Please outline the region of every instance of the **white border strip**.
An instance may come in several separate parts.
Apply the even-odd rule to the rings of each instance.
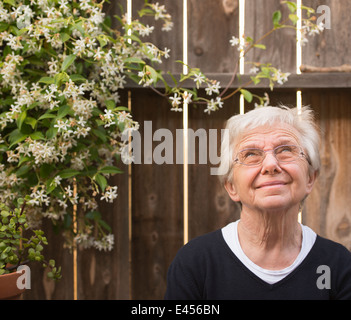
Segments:
[[[184,102],[183,107],[183,243],[186,244],[189,239],[189,232],[188,221],[189,217],[188,210],[188,104]],[[187,21],[188,17],[187,6],[187,0],[183,0],[183,63],[183,74],[188,74],[188,26]]]

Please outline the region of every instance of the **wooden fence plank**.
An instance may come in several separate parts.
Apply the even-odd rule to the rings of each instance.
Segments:
[[[132,295],[133,299],[162,299],[166,288],[166,275],[169,265],[183,242],[183,169],[182,165],[174,164],[176,160],[176,129],[182,129],[182,114],[170,111],[170,103],[149,90],[135,90],[132,96],[132,107],[134,118],[140,122],[142,164],[133,164],[132,201]],[[171,147],[173,154],[173,164],[157,164],[156,154],[160,152],[163,147],[167,148]],[[154,135],[158,129],[163,129],[163,133],[158,131],[161,141],[156,141],[158,137]],[[167,138],[163,137],[162,133],[168,134]],[[162,157],[167,150],[162,150]],[[146,144],[143,139],[147,139]],[[143,121],[152,121],[147,123]]]
[[[167,11],[172,17],[173,27],[171,31],[161,31],[162,25],[161,19],[157,21],[152,17],[143,17],[139,19],[142,23],[156,27],[151,35],[142,38],[143,41],[148,41],[154,44],[162,50],[166,47],[166,48],[170,49],[170,58],[164,59],[161,65],[156,68],[174,73],[182,71],[182,64],[175,62],[178,60],[183,60],[183,43],[182,39],[183,29],[183,7],[182,0],[165,0],[160,3],[160,5],[164,5]],[[137,11],[141,9],[144,3],[144,0],[133,0],[133,17],[134,19],[138,17]],[[156,3],[159,1],[153,0],[149,3]]]
[[[121,163],[117,166],[125,172],[110,178],[109,183],[118,187],[118,196],[112,205],[101,201],[99,203],[103,219],[111,226],[115,241],[113,251],[101,252],[96,249],[82,249],[78,250],[78,299],[129,299],[131,294],[130,289],[130,251],[129,230],[129,197],[128,190],[129,186],[128,171],[128,166]]]
[[[191,162],[188,167],[189,175],[189,239],[218,229],[239,218],[240,211],[238,206],[230,199],[225,189],[221,184],[217,175],[211,175],[210,169],[218,167],[215,157],[210,157],[210,154],[220,157],[221,131],[225,125],[225,121],[231,116],[239,112],[239,107],[238,96],[236,96],[226,101],[222,109],[209,115],[204,113],[204,108],[190,106],[189,113],[189,128],[194,132],[194,136],[189,133],[189,161]],[[202,143],[204,141],[207,148],[201,155],[201,160],[205,160],[206,164],[200,164],[200,151],[204,150]],[[213,142],[210,137],[214,132],[217,139]],[[195,164],[190,155],[194,154]],[[196,142],[193,146],[192,140]],[[200,136],[195,139],[195,135]]]
[[[272,63],[274,67],[280,69],[284,72],[296,73],[296,33],[294,29],[283,29],[275,31],[260,43],[266,45],[266,50],[255,48],[249,51],[245,58],[245,62],[249,62],[251,61],[265,63]],[[276,10],[280,10],[282,13],[282,22],[287,19],[290,12],[285,5],[281,4],[281,0],[246,0],[245,29],[245,36],[257,40],[273,28],[272,15]],[[249,73],[249,71],[252,66],[251,64],[246,64],[245,69],[245,73]]]
[[[323,92],[319,91],[312,91],[304,92],[304,104],[310,104],[317,113],[322,133],[321,149],[320,147],[322,165],[321,172],[313,192],[307,200],[303,220],[313,229],[321,235],[341,243],[351,250],[351,216],[349,208],[349,196],[351,192],[351,166],[350,168],[351,155],[349,151],[351,148],[351,94],[349,90],[324,90]]]
[[[335,0],[304,0],[303,3],[307,6],[311,7],[316,10],[320,6],[324,5],[330,8],[331,22],[331,29],[325,29],[322,34],[313,38],[309,38],[309,42],[303,47],[303,64],[318,67],[324,67],[339,66],[345,64],[351,64],[350,60],[351,50],[350,44],[351,42],[351,35],[349,28],[351,5],[351,1]],[[324,13],[317,13],[317,18],[321,17],[321,22],[325,23],[323,17]]]
[[[215,72],[230,73],[233,71],[238,58],[238,51],[230,45],[229,41],[233,35],[238,37],[239,30],[238,25],[238,0],[228,0],[224,1],[220,0],[188,0],[188,51],[189,65],[195,67],[199,67],[204,72]]]

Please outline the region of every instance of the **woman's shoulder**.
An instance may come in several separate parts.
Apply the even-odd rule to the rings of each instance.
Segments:
[[[218,252],[219,248],[223,245],[223,238],[221,235],[221,230],[220,229],[198,236],[190,240],[178,251],[177,256],[188,256],[194,258],[204,255],[210,254],[214,252]]]
[[[319,235],[317,235],[317,237],[316,242],[314,250],[318,252],[318,254],[331,259],[341,258],[343,260],[351,261],[351,252],[342,244],[338,242],[326,238]]]

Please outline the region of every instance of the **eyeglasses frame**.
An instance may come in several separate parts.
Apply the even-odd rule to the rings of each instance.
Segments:
[[[311,161],[310,160],[303,150],[304,149],[300,146],[296,145],[280,145],[272,149],[267,150],[263,150],[258,148],[249,148],[243,149],[238,151],[234,160],[234,163],[240,164],[245,166],[252,167],[261,165],[265,159],[267,152],[272,152],[273,156],[274,156],[278,163],[291,163],[296,161],[300,158],[305,158],[309,164],[310,165],[311,165]],[[241,151],[242,152],[247,150],[259,150],[263,152],[264,153],[264,157],[263,157],[261,162],[254,164],[247,164],[240,162],[239,161],[238,155]],[[281,148],[282,147],[296,147],[300,149],[299,157],[294,160],[290,161],[282,161],[278,160],[274,151],[279,148]]]

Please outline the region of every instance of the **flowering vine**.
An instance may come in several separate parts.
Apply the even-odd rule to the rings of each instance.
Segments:
[[[222,107],[224,100],[236,93],[242,93],[249,102],[255,96],[242,86],[226,96],[231,83],[223,89],[218,81],[209,79],[197,68],[189,68],[189,73],[180,75],[179,80],[172,76],[174,84],[168,84],[156,66],[171,54],[168,48],[159,48],[149,42],[143,42],[143,38],[154,31],[154,26],[145,25],[137,19],[129,22],[125,16],[118,17],[119,28],[111,29],[111,17],[106,17],[103,8],[104,0],[3,0],[0,5],[0,201],[10,206],[20,197],[29,196],[26,210],[30,226],[37,227],[44,216],[51,219],[54,224],[64,227],[66,242],[69,247],[75,242],[84,247],[94,247],[100,250],[111,250],[114,243],[112,231],[99,210],[99,201],[113,202],[118,197],[118,187],[109,184],[109,176],[122,172],[117,165],[121,159],[129,163],[130,157],[123,136],[140,127],[126,107],[120,105],[120,93],[129,78],[141,86],[153,88],[160,81],[164,83],[165,91],[161,95],[168,97],[172,111],[182,111],[183,102],[205,104],[204,112],[210,113]],[[268,64],[253,63],[251,82],[256,84],[265,78],[269,80],[272,89],[275,83],[284,83],[289,75]],[[143,8],[139,11],[140,19],[147,14],[163,22],[162,30],[168,32],[174,25],[164,6],[146,1]],[[254,47],[266,49],[261,43],[250,38],[240,39],[233,37],[229,42],[244,54]],[[291,11],[289,18],[293,24],[288,26],[281,22],[279,12],[273,16],[274,30],[285,27],[296,27],[296,4],[286,1]],[[305,30],[310,33],[317,33],[321,30],[313,22],[311,9],[304,7],[309,16],[304,21]],[[181,85],[190,78],[194,83],[194,88],[185,88]],[[78,230],[73,229],[74,210],[78,213]],[[205,87],[205,97],[198,93],[199,87]],[[257,97],[262,105],[269,99],[266,97]],[[232,82],[236,73],[236,68],[233,74]]]

